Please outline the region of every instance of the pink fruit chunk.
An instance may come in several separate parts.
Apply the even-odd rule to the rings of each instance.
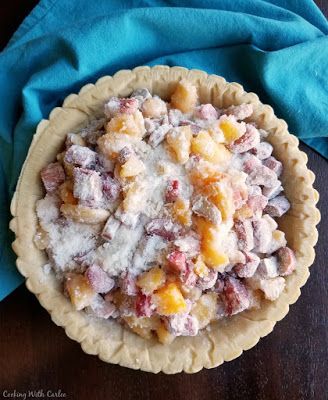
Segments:
[[[256,155],[259,160],[263,160],[266,159],[271,156],[273,150],[273,146],[270,143],[266,142],[260,142],[255,148],[251,149],[251,152],[255,155]]]
[[[177,249],[186,254],[186,256],[190,258],[195,257],[200,253],[200,237],[196,232],[192,231],[190,231],[185,235],[179,238],[174,241],[174,245],[178,248]]]
[[[220,274],[214,286],[214,289],[213,289],[215,292],[220,294],[223,293],[224,289],[224,277],[221,275]]]
[[[183,252],[176,250],[170,253],[169,253],[167,257],[169,269],[176,273],[180,273],[185,271],[187,267],[186,255]]]
[[[175,127],[180,125],[181,119],[182,121],[185,117],[180,110],[176,109],[171,109],[170,111],[169,109],[168,117],[169,123]]]
[[[261,253],[266,253],[270,249],[270,245],[272,240],[272,230],[269,222],[264,218],[258,218],[260,219],[256,219],[253,221],[254,235],[254,244],[256,251],[260,252]]]
[[[160,143],[162,143],[166,136],[166,135],[172,127],[172,125],[168,124],[162,124],[157,128],[152,131],[149,137],[148,143],[153,147],[157,147]]]
[[[253,229],[252,224],[250,220],[237,220],[234,224],[234,229],[237,235],[238,241],[238,248],[243,251],[250,251],[252,250],[254,246]]]
[[[108,318],[112,317],[114,318],[118,316],[118,314],[117,310],[115,306],[112,302],[104,300],[100,296],[96,298],[96,300],[91,303],[90,307],[95,315],[100,318],[108,319]]]
[[[137,294],[135,302],[135,308],[137,317],[150,317],[153,313],[153,309],[151,300],[151,296],[146,295],[141,292]]]
[[[105,174],[103,175],[102,176],[102,188],[104,195],[107,200],[112,202],[118,199],[121,191],[121,186],[118,180],[117,179],[112,177],[111,174]]]
[[[124,146],[120,151],[117,160],[120,164],[125,164],[128,160],[134,153],[132,149],[130,147],[126,146]]]
[[[64,160],[68,163],[78,167],[86,168],[90,169],[94,169],[97,159],[97,153],[89,149],[88,147],[76,145],[72,145],[66,152]]]
[[[248,188],[248,192],[249,196],[254,196],[261,195],[262,193],[261,187],[257,185],[250,185]]]
[[[225,112],[228,115],[233,115],[236,119],[237,120],[243,120],[251,116],[253,112],[253,106],[254,105],[245,103],[240,105],[235,106],[233,105],[228,108]]]
[[[268,203],[268,198],[260,194],[260,195],[249,196],[247,201],[247,205],[250,207],[254,214],[262,213],[262,212]]]
[[[197,335],[199,327],[198,321],[195,317],[188,314],[178,314],[165,318],[165,324],[169,332],[175,336],[193,336]]]
[[[182,229],[180,225],[173,223],[171,219],[167,218],[156,218],[149,222],[145,227],[147,234],[153,235],[157,235],[169,241],[171,241],[177,239],[181,234]]]
[[[284,276],[290,275],[295,269],[296,267],[296,258],[294,253],[290,248],[286,247],[281,247],[277,252],[279,267],[278,266],[279,275]]]
[[[133,114],[138,110],[138,106],[139,104],[136,98],[121,98],[120,101],[120,107],[119,112],[122,113],[129,114]]]
[[[271,199],[277,196],[283,189],[281,185],[281,182],[278,180],[275,186],[271,187],[272,188],[267,187],[263,187],[263,188],[262,192],[264,196],[265,196],[269,199]]]
[[[100,266],[94,264],[88,267],[85,273],[85,275],[94,291],[98,293],[106,293],[108,292],[114,287],[115,281],[110,277],[108,275]]]
[[[216,225],[220,224],[222,222],[222,218],[220,210],[212,203],[205,197],[200,195],[197,195],[193,198],[192,203],[192,211],[197,215],[203,217],[212,223]]]
[[[274,278],[278,276],[278,264],[277,257],[272,256],[267,258],[262,259],[258,268],[257,272],[261,278]]]
[[[108,241],[113,239],[115,235],[121,224],[121,222],[117,220],[114,216],[110,216],[106,222],[101,234],[102,238]]]
[[[180,279],[183,284],[187,287],[189,288],[193,288],[196,284],[197,278],[197,276],[193,270],[193,264],[189,261],[187,261],[187,265],[185,270],[180,274]]]
[[[260,142],[260,136],[259,132],[253,125],[247,124],[246,127],[246,133],[232,143],[229,147],[232,152],[237,153],[243,153],[257,146]]]
[[[286,213],[289,209],[290,208],[290,204],[288,200],[285,196],[281,195],[269,200],[268,205],[265,207],[264,212],[268,213],[271,217],[280,217]]]
[[[247,153],[242,165],[242,171],[248,174],[252,172],[254,170],[261,165],[261,161],[255,156],[251,154]]]
[[[132,114],[136,112],[138,108],[139,104],[137,99],[133,98],[121,98],[113,97],[109,99],[109,101],[105,104],[104,109],[104,111],[105,115],[109,118],[111,118],[120,113],[128,114]]]
[[[229,315],[233,315],[238,313],[250,307],[250,302],[247,289],[239,280],[231,276],[227,276],[224,281],[223,300],[225,304],[226,312]]]
[[[123,293],[129,296],[136,296],[138,292],[138,288],[136,285],[136,278],[131,273],[127,272],[126,272],[122,274],[120,281],[120,286]]]
[[[175,201],[179,197],[180,189],[180,185],[178,180],[174,179],[169,181],[167,186],[165,196],[165,200],[167,203],[171,203]]]
[[[41,178],[45,188],[47,192],[52,192],[56,190],[65,180],[65,173],[63,167],[58,163],[52,163],[42,169],[41,174]]]
[[[276,159],[272,156],[263,161],[263,163],[264,165],[275,172],[278,177],[280,176],[283,170],[283,167],[281,162]]]
[[[246,262],[244,264],[240,263],[235,265],[234,270],[236,272],[237,276],[241,278],[245,278],[252,277],[256,271],[260,262],[260,258],[255,254],[251,252],[244,252],[245,258],[246,258]]]
[[[74,188],[73,192],[75,198],[89,202],[93,203],[98,203],[102,198],[102,181],[100,176],[98,172],[91,170],[83,168],[74,168],[73,172],[74,178]]]
[[[214,120],[218,118],[218,113],[216,109],[214,108],[212,104],[204,104],[195,108],[194,114],[196,118],[207,120]]]
[[[199,277],[197,281],[196,286],[200,288],[200,289],[204,291],[210,289],[214,287],[218,278],[218,272],[213,270],[214,269],[210,269],[208,275],[206,276],[201,278]]]
[[[247,183],[251,185],[258,185],[268,187],[272,187],[276,186],[278,181],[275,172],[263,165],[259,165],[261,166],[256,167],[249,175],[247,179]]]

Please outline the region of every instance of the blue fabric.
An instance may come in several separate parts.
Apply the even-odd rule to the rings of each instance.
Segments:
[[[124,1],[114,0],[42,0],[20,26],[0,56],[0,247],[0,299],[11,292],[22,280],[15,268],[15,258],[10,248],[13,237],[8,231],[9,213],[9,204],[36,125],[43,118],[47,118],[51,109],[60,104],[69,93],[78,91],[81,86],[104,75],[112,74],[118,70],[143,65],[168,64],[200,69],[223,76],[229,81],[238,81],[249,91],[254,91],[260,95],[261,100],[272,105],[278,115],[287,121],[291,131],[324,156],[328,158],[328,73],[328,22],[311,0],[209,0],[205,1],[145,0]]]

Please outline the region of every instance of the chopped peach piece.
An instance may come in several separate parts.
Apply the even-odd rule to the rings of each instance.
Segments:
[[[165,281],[165,275],[164,271],[160,268],[159,267],[155,267],[139,276],[136,283],[138,287],[140,287],[143,293],[146,294],[150,294],[164,285]]]
[[[140,174],[140,173],[144,172],[145,168],[145,166],[143,162],[135,156],[131,156],[121,167],[120,171],[120,175],[122,178],[133,177]]]
[[[175,336],[168,331],[164,324],[165,323],[160,323],[160,324],[156,330],[156,333],[158,337],[159,342],[163,344],[168,344],[172,343],[175,338]]]
[[[201,296],[193,307],[190,314],[197,318],[199,325],[199,329],[202,329],[207,326],[210,322],[216,318],[217,310],[217,301],[218,297],[217,293],[213,292],[209,292]]]
[[[109,216],[109,212],[104,209],[94,209],[78,205],[68,204],[62,204],[60,210],[65,217],[66,218],[74,220],[76,222],[91,224],[97,224],[103,222],[107,220]]]
[[[189,174],[191,183],[197,186],[205,186],[218,181],[224,178],[225,174],[219,171],[215,165],[204,160],[201,162],[197,163],[196,167],[191,169]]]
[[[84,275],[80,274],[76,274],[72,273],[67,276],[65,283],[65,288],[69,296],[72,303],[77,310],[81,310],[91,304],[92,301],[96,294],[91,287],[88,280]]]
[[[215,142],[207,131],[200,131],[197,136],[193,137],[191,143],[191,151],[196,154],[198,154],[206,160],[216,164],[220,164],[226,162],[231,158],[232,154],[223,144],[219,144],[215,143]]]
[[[158,317],[157,316],[145,317],[138,317],[131,315],[133,316],[124,316],[123,319],[133,332],[137,333],[140,336],[146,339],[151,339],[152,335],[152,331],[153,331],[157,329],[160,322]]]
[[[181,198],[179,198],[173,203],[172,208],[172,213],[176,221],[183,225],[190,226],[192,222],[191,218],[192,214],[192,213],[189,206],[190,206],[189,201]]]
[[[210,240],[212,241],[204,240],[206,241],[202,241],[201,249],[201,253],[206,264],[207,265],[212,268],[223,272],[223,268],[229,264],[229,260],[228,256],[221,251],[216,241],[214,240]]]
[[[168,133],[166,137],[167,143],[169,147],[173,152],[178,163],[184,164],[188,161],[190,153],[191,145],[192,134],[190,126],[182,126],[173,129]]]
[[[245,204],[240,209],[236,210],[233,216],[234,219],[244,219],[251,218],[253,215],[253,211],[249,206]]]
[[[33,239],[34,242],[36,246],[39,250],[43,250],[47,248],[49,244],[49,237],[47,232],[40,226],[38,226],[37,231]]]
[[[145,132],[144,120],[141,112],[139,110],[132,114],[120,114],[112,118],[108,123],[106,127],[106,132],[113,132],[126,134],[135,137],[142,138]]]
[[[72,181],[68,180],[66,180],[59,188],[59,195],[62,201],[67,204],[75,204],[75,206],[78,202],[78,200],[74,197],[73,192],[73,185]]]
[[[142,181],[135,181],[130,184],[128,188],[124,193],[123,208],[125,212],[136,213],[140,212],[141,208],[142,210],[143,205],[142,201],[144,201],[148,188],[148,186]]]
[[[157,307],[157,312],[161,315],[171,315],[183,312],[185,311],[187,306],[182,294],[177,284],[173,282],[157,290],[153,296],[153,300]]]
[[[213,202],[217,206],[221,212],[222,217],[223,221],[224,221],[233,216],[235,210],[234,207],[233,196],[232,189],[226,184],[219,182],[217,182],[210,185],[205,188],[206,193],[209,197],[209,200]]]
[[[197,91],[196,87],[186,80],[182,80],[178,83],[174,92],[171,97],[171,107],[176,108],[180,110],[184,113],[191,112],[197,104],[198,98]]]
[[[225,138],[225,142],[228,144],[229,144],[236,140],[241,136],[241,132],[238,129],[233,123],[228,120],[225,120],[221,121],[219,126],[223,133]]]
[[[196,260],[194,268],[194,272],[201,278],[208,276],[209,272],[209,270],[205,263],[204,262],[201,256],[198,256]]]

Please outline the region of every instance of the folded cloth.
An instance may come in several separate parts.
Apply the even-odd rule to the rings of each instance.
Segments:
[[[22,280],[15,268],[15,257],[10,247],[13,237],[8,230],[10,200],[13,194],[19,173],[37,124],[43,118],[47,118],[52,108],[61,104],[64,98],[88,82],[95,82],[100,76],[112,74],[121,69],[126,69],[141,65],[165,64],[171,66],[177,65],[204,70],[224,77],[229,81],[239,81],[247,90],[258,93],[262,101],[272,105],[277,115],[287,121],[292,132],[324,156],[328,158],[328,121],[327,117],[328,95],[328,22],[311,0],[207,0],[203,1],[197,0],[96,0],[42,0],[20,26],[0,56],[0,214],[0,299],[11,292]]]

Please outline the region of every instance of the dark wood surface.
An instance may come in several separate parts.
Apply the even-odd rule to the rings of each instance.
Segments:
[[[194,375],[181,374],[170,376],[162,374],[155,375],[103,363],[94,356],[89,356],[83,353],[79,345],[68,338],[62,328],[56,326],[34,296],[23,285],[0,303],[0,398],[21,398],[26,392],[26,398],[33,398],[28,394],[28,390],[42,390],[39,398],[51,398],[48,389],[54,393],[66,393],[65,399],[109,399],[126,400],[135,399],[146,400],[151,399],[224,400],[247,399],[258,400],[284,399],[293,400],[328,400],[328,306],[327,263],[328,190],[327,186],[328,162],[303,144],[302,149],[309,155],[309,166],[317,175],[315,186],[321,194],[320,207],[322,214],[322,221],[319,227],[319,241],[316,248],[317,258],[311,269],[311,275],[297,303],[291,307],[289,314],[278,324],[270,335],[260,341],[257,346],[246,352],[240,357],[215,369],[202,371]],[[20,22],[36,2],[35,0],[0,1],[0,48],[3,47]],[[328,0],[318,0],[317,4],[328,14]]]

